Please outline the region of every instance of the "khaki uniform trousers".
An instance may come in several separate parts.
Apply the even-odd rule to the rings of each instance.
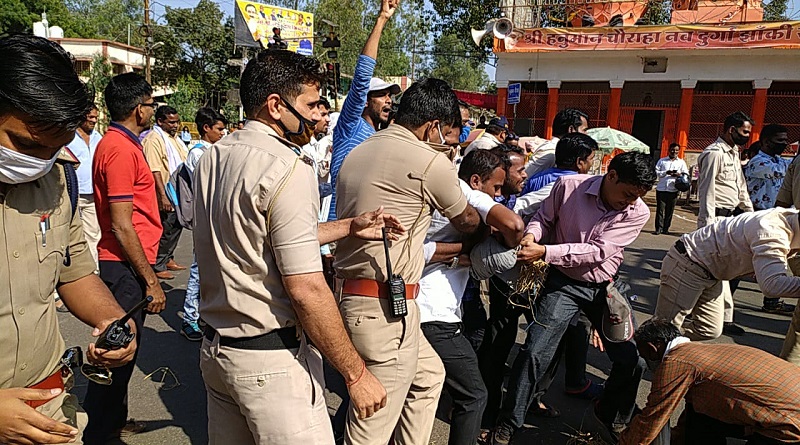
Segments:
[[[70,443],[79,445],[83,445],[83,433],[88,423],[88,416],[79,404],[78,398],[74,395],[68,392],[72,385],[73,381],[71,376],[65,379],[65,390],[60,394],[46,403],[36,408],[35,410],[46,416],[51,418],[55,421],[69,425],[77,429],[78,433],[75,437],[75,441]]]
[[[340,303],[340,309],[353,344],[366,363],[367,368],[381,383],[387,391],[387,405],[370,418],[358,419],[354,404],[350,404],[345,443],[353,445],[384,445],[393,439],[396,445],[428,445],[445,376],[444,366],[435,351],[422,334],[418,308],[415,300],[408,300],[408,315],[402,319],[391,318],[388,299],[349,295],[344,295]]]
[[[800,365],[800,301],[798,301],[781,351],[780,357],[794,364]],[[788,259],[789,268],[794,276],[800,276],[800,256],[796,256]]]
[[[89,248],[96,265],[98,264],[98,255],[97,248],[101,235],[101,229],[98,222],[94,198],[90,195],[80,195],[78,202],[78,207],[85,238],[89,246]]]
[[[681,329],[688,338],[695,341],[716,339],[722,334],[725,308],[726,291],[730,295],[730,289],[726,282],[715,279],[701,266],[690,259],[687,255],[679,253],[673,245],[662,262],[660,277],[661,282],[654,316],[671,321],[673,325]],[[685,322],[686,317],[692,313],[692,321]]]
[[[207,392],[209,445],[216,445],[313,445],[333,445],[334,440],[323,391],[324,376],[321,354],[303,340],[299,349],[263,350],[246,350],[220,346],[218,333],[213,340],[203,339],[200,357],[200,366]]]

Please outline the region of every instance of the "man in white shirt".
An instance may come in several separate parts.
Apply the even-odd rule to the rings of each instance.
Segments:
[[[66,146],[78,160],[80,164],[77,169],[79,196],[78,207],[85,237],[96,265],[98,260],[97,253],[97,245],[100,239],[101,233],[94,204],[92,174],[92,164],[96,148],[102,137],[95,129],[98,119],[98,110],[96,106],[86,115],[86,119],[76,131],[74,140]]]
[[[195,169],[202,155],[215,143],[221,139],[228,122],[219,112],[209,107],[205,107],[198,110],[195,120],[196,125],[201,138],[199,142],[190,149],[184,164],[193,178]],[[200,288],[199,277],[199,271],[196,259],[193,258],[186,290],[184,304],[184,314],[180,333],[190,341],[202,341],[203,334],[198,325],[199,317],[199,292]]]
[[[698,185],[698,193],[700,204],[697,222],[698,228],[713,224],[721,219],[737,215],[742,212],[753,212],[753,206],[750,200],[745,179],[742,171],[738,148],[749,142],[753,120],[740,110],[726,117],[723,126],[723,132],[716,141],[704,149],[696,161],[699,170]],[[738,286],[738,279],[724,284],[725,308],[725,316],[724,333],[731,335],[743,335],[746,331],[734,323],[733,299],[732,295]]]
[[[526,168],[526,173],[529,178],[542,171],[546,170],[555,166],[555,154],[556,146],[560,138],[567,134],[576,132],[585,134],[589,128],[588,115],[582,111],[572,108],[568,108],[559,112],[555,117],[553,123],[553,135],[552,139],[536,148],[530,155]]]
[[[797,210],[779,208],[765,211],[750,212],[731,218],[725,218],[716,223],[680,237],[664,258],[660,274],[661,282],[655,313],[657,317],[669,320],[677,327],[682,328],[686,336],[693,340],[704,340],[715,339],[723,333],[724,291],[724,280],[732,280],[742,276],[755,274],[762,292],[769,297],[800,298],[800,277],[791,276],[787,258],[793,252],[800,250],[800,223]],[[685,317],[692,313],[692,322],[685,322]]]
[[[680,147],[676,142],[669,145],[668,157],[661,158],[656,165],[656,172],[659,179],[656,189],[657,208],[656,213],[655,230],[654,234],[658,235],[662,233],[669,234],[669,230],[675,206],[678,196],[678,191],[675,187],[675,182],[677,178],[684,174],[688,174],[688,167],[683,159],[678,158]]]
[[[449,445],[474,445],[480,429],[481,420],[487,397],[487,391],[480,374],[477,357],[470,342],[463,334],[463,326],[461,318],[461,300],[470,277],[468,243],[460,232],[454,228],[446,218],[436,212],[425,240],[426,263],[420,283],[420,293],[417,300],[420,310],[420,320],[423,333],[443,362],[446,373],[444,387],[453,400]],[[459,170],[460,185],[470,204],[475,207],[484,222],[500,232],[506,246],[521,237],[523,226],[522,220],[513,211],[494,201],[493,197],[500,196],[506,173],[503,158],[488,150],[475,150],[464,157]]]

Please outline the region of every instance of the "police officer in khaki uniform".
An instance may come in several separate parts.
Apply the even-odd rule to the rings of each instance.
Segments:
[[[71,373],[59,363],[66,346],[60,334],[53,296],[55,289],[74,315],[95,329],[93,334],[98,335],[110,323],[124,314],[100,279],[94,274],[95,264],[84,237],[80,218],[72,204],[78,190],[70,191],[67,182],[77,187],[73,170],[77,160],[60,148],[72,140],[75,131],[91,108],[91,98],[75,72],[69,55],[57,44],[38,37],[17,35],[0,39],[0,59],[15,61],[0,65],[0,175],[0,324],[3,328],[0,332],[0,443],[22,444],[39,443],[82,443],[81,433],[87,421],[74,395],[68,394]],[[134,341],[127,348],[115,351],[100,351],[89,345],[86,358],[93,363],[116,367],[131,360],[136,347]]]
[[[698,186],[698,193],[700,204],[697,225],[700,229],[723,218],[734,216],[742,212],[753,212],[753,207],[749,195],[739,156],[739,148],[749,141],[752,128],[752,119],[742,112],[736,112],[727,117],[724,122],[724,131],[714,143],[704,149],[696,162],[699,169]],[[723,332],[729,335],[743,335],[745,330],[733,322],[733,312],[734,304],[732,295],[738,285],[738,280],[723,282],[724,316]]]
[[[381,210],[317,226],[319,203],[317,182],[311,160],[299,150],[311,139],[315,122],[321,118],[318,108],[321,77],[318,61],[284,50],[268,50],[249,62],[241,80],[241,96],[248,120],[244,128],[222,139],[202,156],[195,171],[195,215],[194,242],[201,280],[200,315],[208,324],[201,351],[200,365],[208,396],[209,444],[266,445],[333,444],[333,434],[323,395],[322,353],[344,377],[359,417],[369,417],[386,403],[385,390],[364,364],[348,337],[323,274],[319,246],[352,235],[377,239],[384,225],[394,232],[403,233],[396,218],[383,214]]]
[[[340,308],[353,343],[366,361],[367,367],[386,388],[388,395],[387,407],[369,419],[356,418],[352,407],[346,430],[346,444],[386,444],[393,438],[396,444],[428,444],[445,373],[441,360],[421,332],[419,312],[415,302],[424,265],[423,242],[431,222],[433,209],[439,211],[459,232],[472,233],[479,227],[480,218],[476,210],[467,203],[452,162],[442,153],[457,145],[461,127],[461,117],[457,98],[446,82],[436,79],[427,79],[413,84],[403,95],[394,124],[374,135],[353,150],[343,164],[337,185],[337,216],[350,217],[380,205],[396,215],[409,233],[391,245],[389,253],[394,273],[404,278],[408,315],[394,318],[389,309],[386,260],[382,242],[347,238],[338,243],[334,267],[343,281]]]

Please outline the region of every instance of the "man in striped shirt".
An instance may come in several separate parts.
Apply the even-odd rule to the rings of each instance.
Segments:
[[[800,377],[796,366],[766,352],[746,346],[727,344],[691,343],[688,338],[680,336],[680,331],[667,320],[653,319],[643,324],[635,333],[635,340],[640,354],[654,373],[646,407],[620,436],[619,445],[662,443],[670,443],[669,419],[685,397],[686,405],[679,427],[687,445],[698,444],[707,445],[726,444],[726,437],[748,439],[748,444],[768,444],[797,443],[800,439]]]
[[[328,221],[336,221],[336,185],[340,169],[345,159],[352,150],[371,136],[381,127],[385,128],[388,123],[393,102],[391,96],[400,93],[400,86],[373,77],[380,38],[384,27],[399,5],[399,0],[383,0],[380,13],[364,47],[357,61],[351,87],[342,107],[337,124],[334,130],[330,172],[334,192],[332,196]]]

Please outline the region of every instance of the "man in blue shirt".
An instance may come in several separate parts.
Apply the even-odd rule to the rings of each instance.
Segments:
[[[94,130],[98,120],[98,110],[95,105],[87,115],[86,119],[76,131],[74,140],[66,146],[80,162],[77,172],[79,189],[79,212],[83,227],[86,240],[89,245],[92,255],[97,265],[97,245],[100,239],[101,233],[94,204],[92,174],[92,162],[97,145],[103,136]]]
[[[555,156],[555,166],[544,170],[530,177],[527,181],[521,195],[536,191],[554,182],[559,177],[564,175],[579,174],[588,174],[594,160],[594,151],[597,146],[596,142],[589,136],[581,133],[571,133],[562,137],[556,145]],[[562,141],[568,138],[568,141],[562,143]]]
[[[383,0],[380,13],[357,62],[351,87],[342,107],[337,124],[334,130],[330,172],[333,191],[328,221],[336,220],[336,184],[339,172],[346,157],[354,148],[376,132],[381,126],[385,127],[388,122],[393,102],[391,96],[398,94],[401,90],[399,86],[373,77],[380,38],[385,25],[394,13],[399,3],[397,0]]]

